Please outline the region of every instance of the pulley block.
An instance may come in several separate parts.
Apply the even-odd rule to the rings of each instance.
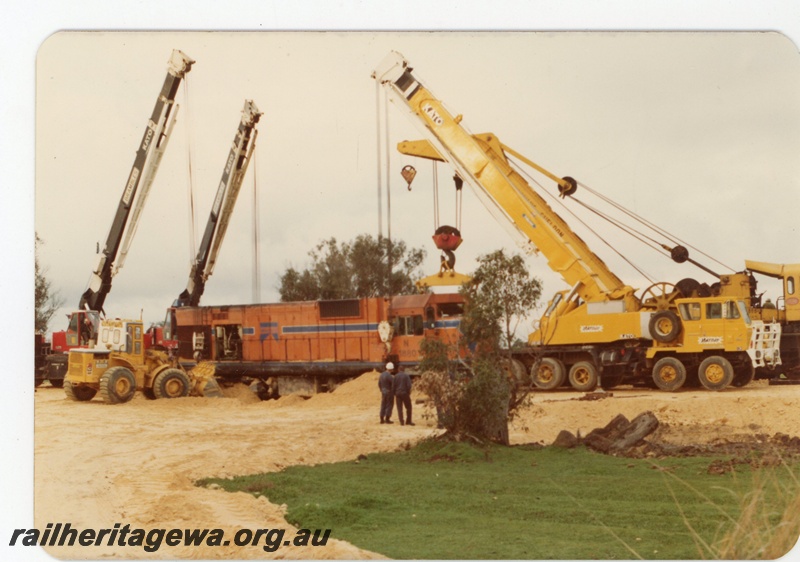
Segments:
[[[435,230],[433,239],[437,248],[444,251],[455,251],[463,241],[459,230],[454,227],[446,225],[444,225]]]

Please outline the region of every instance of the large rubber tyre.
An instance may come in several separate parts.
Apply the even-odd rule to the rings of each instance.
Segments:
[[[525,387],[529,386],[530,382],[527,370],[522,362],[517,359],[509,359],[511,360],[505,359],[501,360],[502,367],[505,372],[509,382],[515,388]]]
[[[102,376],[99,383],[101,399],[105,402],[111,404],[125,403],[131,400],[135,394],[136,390],[136,382],[133,373],[125,367],[117,366],[108,369]]]
[[[63,386],[67,398],[74,401],[90,401],[96,395],[97,391],[96,389],[82,385],[73,385],[68,381],[66,381]]]
[[[674,341],[680,333],[682,328],[680,319],[675,311],[669,310],[663,310],[657,312],[652,315],[649,324],[649,332],[654,340],[661,343],[670,343]]]
[[[653,382],[659,389],[667,391],[676,391],[682,387],[686,381],[687,375],[686,369],[682,362],[673,357],[666,357],[657,361],[653,368],[652,375]]]
[[[729,360],[721,356],[711,356],[702,361],[698,369],[698,378],[702,386],[709,390],[718,391],[727,387],[734,381],[734,370]]]
[[[556,358],[545,357],[540,360],[535,362],[531,369],[531,379],[533,383],[538,389],[545,390],[551,390],[562,386],[566,377],[566,371],[562,362]]]
[[[176,398],[188,396],[191,385],[190,381],[186,373],[176,368],[169,368],[157,375],[153,384],[153,392],[156,398],[160,399],[167,398]]]
[[[599,374],[595,365],[590,361],[581,361],[574,364],[570,369],[568,377],[570,385],[576,390],[583,392],[589,392],[594,390],[597,386],[599,378]]]
[[[752,382],[755,376],[756,370],[751,361],[748,361],[734,368],[734,377],[731,384],[735,387],[739,388],[743,387]]]

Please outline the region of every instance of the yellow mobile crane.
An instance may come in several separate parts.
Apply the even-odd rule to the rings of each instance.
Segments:
[[[571,289],[559,291],[549,304],[536,329],[529,337],[529,349],[515,355],[539,389],[553,389],[567,381],[576,389],[590,390],[599,384],[601,374],[606,387],[626,380],[651,382],[665,390],[677,390],[696,372],[699,383],[713,391],[748,380],[753,368],[779,363],[777,344],[778,329],[750,319],[743,299],[684,294],[670,283],[655,283],[639,296],[606,265],[508,162],[511,155],[557,182],[562,198],[574,194],[578,184],[572,177],[559,178],[501,143],[493,133],[471,135],[461,124],[462,116],[455,116],[415,77],[403,55],[392,51],[371,75],[388,91],[389,99],[403,109],[424,135],[426,140],[400,143],[397,148],[401,153],[448,163],[527,253],[543,253],[552,269],[561,275]],[[689,260],[682,247],[668,248],[677,262]]]

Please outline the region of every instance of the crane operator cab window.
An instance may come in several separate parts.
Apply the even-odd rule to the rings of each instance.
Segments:
[[[706,306],[706,319],[736,319],[740,318],[739,310],[733,301],[728,301],[723,303],[708,303]]]
[[[679,308],[681,313],[681,317],[686,321],[696,321],[700,320],[701,316],[701,308],[699,303],[694,302],[692,303],[684,303],[680,304]]]

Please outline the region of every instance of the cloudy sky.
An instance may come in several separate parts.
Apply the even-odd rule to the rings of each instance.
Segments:
[[[182,49],[198,62],[189,75],[189,100],[180,92],[181,114],[125,268],[118,274],[106,304],[109,313],[155,320],[186,285],[190,255],[187,184],[188,154],[192,154],[198,230],[202,229],[244,99],[253,99],[263,112],[255,166],[250,170],[216,270],[203,299],[205,305],[251,301],[253,175],[258,179],[262,300],[275,299],[279,273],[289,265],[304,266],[308,249],[324,237],[347,240],[362,232],[377,233],[375,87],[369,75],[390,49],[403,52],[424,82],[474,133],[492,131],[510,146],[559,175],[572,175],[737,269],[747,259],[796,263],[797,210],[800,199],[800,71],[796,44],[800,41],[800,11],[793,0],[692,2],[635,0],[559,3],[501,0],[493,2],[386,2],[339,1],[331,12],[330,3],[232,0],[223,3],[83,0],[72,2],[6,0],[0,20],[0,107],[3,204],[0,208],[7,320],[0,329],[5,345],[3,411],[20,417],[13,430],[2,433],[4,484],[1,534],[32,522],[32,401],[31,366],[33,230],[46,241],[39,258],[66,303],[50,329],[63,329],[63,314],[77,304],[94,264],[95,244],[103,242],[173,48]],[[438,268],[430,239],[433,228],[430,164],[415,163],[420,173],[410,194],[397,175],[407,161],[392,153],[392,234],[428,251],[427,271]],[[469,271],[477,255],[502,247],[514,249],[507,235],[467,192],[457,270]],[[676,266],[641,245],[629,246],[608,227],[597,229],[657,280],[674,281],[687,276],[708,280],[687,265]],[[642,289],[648,282],[578,226],[574,227],[626,282]],[[389,108],[391,142],[417,137],[398,109]],[[547,295],[563,287],[541,258],[529,258],[529,269],[544,280]],[[442,170],[442,222],[450,222],[454,203]],[[15,550],[12,558],[47,558],[40,550]],[[476,33],[463,30],[550,30],[542,33]],[[740,33],[665,33],[676,30],[733,31]],[[618,30],[614,33],[565,33],[561,30]],[[153,35],[129,30],[185,30]],[[248,30],[242,33],[194,32],[213,29]],[[408,33],[363,30],[439,30]],[[619,30],[658,30],[662,33],[632,33]]]
[[[201,235],[245,99],[252,99],[263,112],[256,151],[214,273],[208,283],[202,305],[276,301],[280,274],[289,266],[305,267],[308,250],[328,236],[347,241],[362,233],[378,234],[378,167],[376,89],[370,73],[392,49],[403,53],[425,84],[475,133],[492,131],[507,144],[558,175],[569,175],[652,221],[731,268],[743,269],[745,259],[791,262],[800,192],[800,62],[796,46],[780,33],[382,32],[94,32],[59,32],[46,39],[37,52],[35,229],[44,242],[38,257],[65,303],[50,328],[63,329],[63,314],[76,307],[94,266],[96,245],[103,246],[145,124],[163,80],[170,51],[178,48],[197,61],[178,95],[179,117],[124,268],[115,278],[105,307],[109,315],[157,321],[186,285],[193,244],[189,206],[190,188],[196,205],[195,228]],[[382,221],[384,232],[428,251],[426,273],[438,270],[438,254],[430,239],[434,229],[432,164],[396,154],[395,143],[419,136],[399,108],[389,106],[391,214]],[[606,241],[649,276],[645,278],[567,214],[577,207],[568,200],[566,209],[556,209],[626,283],[643,290],[653,281],[714,280],[689,265],[679,266],[593,217],[583,216]],[[502,247],[516,252],[513,242],[470,192],[466,192],[457,269],[468,274],[479,255]],[[456,203],[448,169],[440,168],[440,223],[454,223]],[[566,287],[540,257],[528,260],[530,271],[544,280],[546,296]],[[261,294],[254,296],[254,203],[257,199]],[[414,164],[420,173],[409,193],[398,171],[406,164]],[[730,270],[701,258],[720,273]],[[584,191],[575,196],[595,204]]]

